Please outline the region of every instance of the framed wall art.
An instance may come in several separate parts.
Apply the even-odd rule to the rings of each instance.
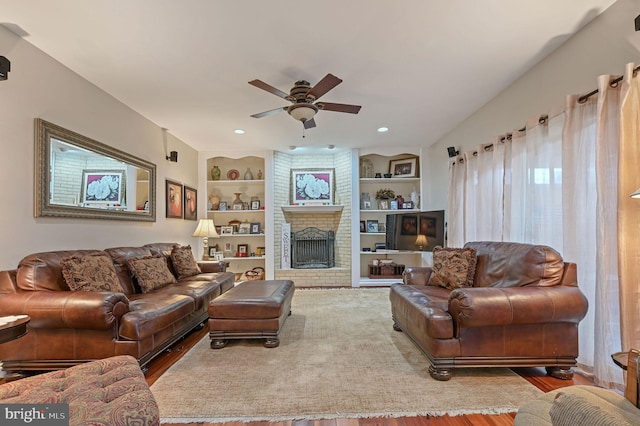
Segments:
[[[334,205],[335,182],[334,179],[335,169],[291,169],[291,204],[296,205]]]
[[[82,184],[81,203],[86,206],[95,206],[99,205],[112,206],[121,206],[123,201],[123,192],[125,187],[123,184],[123,170],[88,170],[84,169],[82,173]]]
[[[183,188],[184,192],[184,220],[197,220],[197,190],[193,188],[187,187],[186,184]]]
[[[389,172],[394,179],[399,177],[403,178],[408,177],[418,177],[418,157],[410,157],[410,158],[391,160],[389,166]]]
[[[174,218],[181,219],[183,216],[183,188],[182,184],[170,180],[166,180],[166,218]]]

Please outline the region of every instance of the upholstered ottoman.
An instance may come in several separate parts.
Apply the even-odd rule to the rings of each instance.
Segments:
[[[42,404],[67,403],[69,407],[69,425],[108,425],[112,426],[137,425],[160,425],[159,408],[136,359],[132,356],[122,355],[77,365],[64,370],[60,370],[29,377],[0,385],[0,404]]]
[[[279,343],[279,332],[286,319],[291,313],[291,304],[295,288],[293,282],[289,280],[256,280],[241,283],[210,302],[208,310],[209,314],[208,322],[212,349],[219,349],[226,346],[228,339],[264,339],[264,346],[270,348],[277,347]]]

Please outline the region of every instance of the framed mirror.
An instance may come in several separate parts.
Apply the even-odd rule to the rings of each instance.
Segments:
[[[149,162],[41,119],[35,119],[35,217],[62,217],[119,220],[146,221],[156,221],[156,165]]]

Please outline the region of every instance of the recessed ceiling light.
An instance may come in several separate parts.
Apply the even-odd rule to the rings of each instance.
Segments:
[[[234,133],[240,135],[245,134],[245,130],[241,129],[236,129],[235,128]]]
[[[381,127],[377,129],[378,132],[383,133],[388,131],[389,129],[386,127]]]

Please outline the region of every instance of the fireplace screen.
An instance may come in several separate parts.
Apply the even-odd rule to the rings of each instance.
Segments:
[[[292,233],[291,240],[292,268],[297,269],[330,268],[335,266],[335,254],[334,250],[335,234],[332,230],[324,231],[314,227],[309,227],[297,232]]]

